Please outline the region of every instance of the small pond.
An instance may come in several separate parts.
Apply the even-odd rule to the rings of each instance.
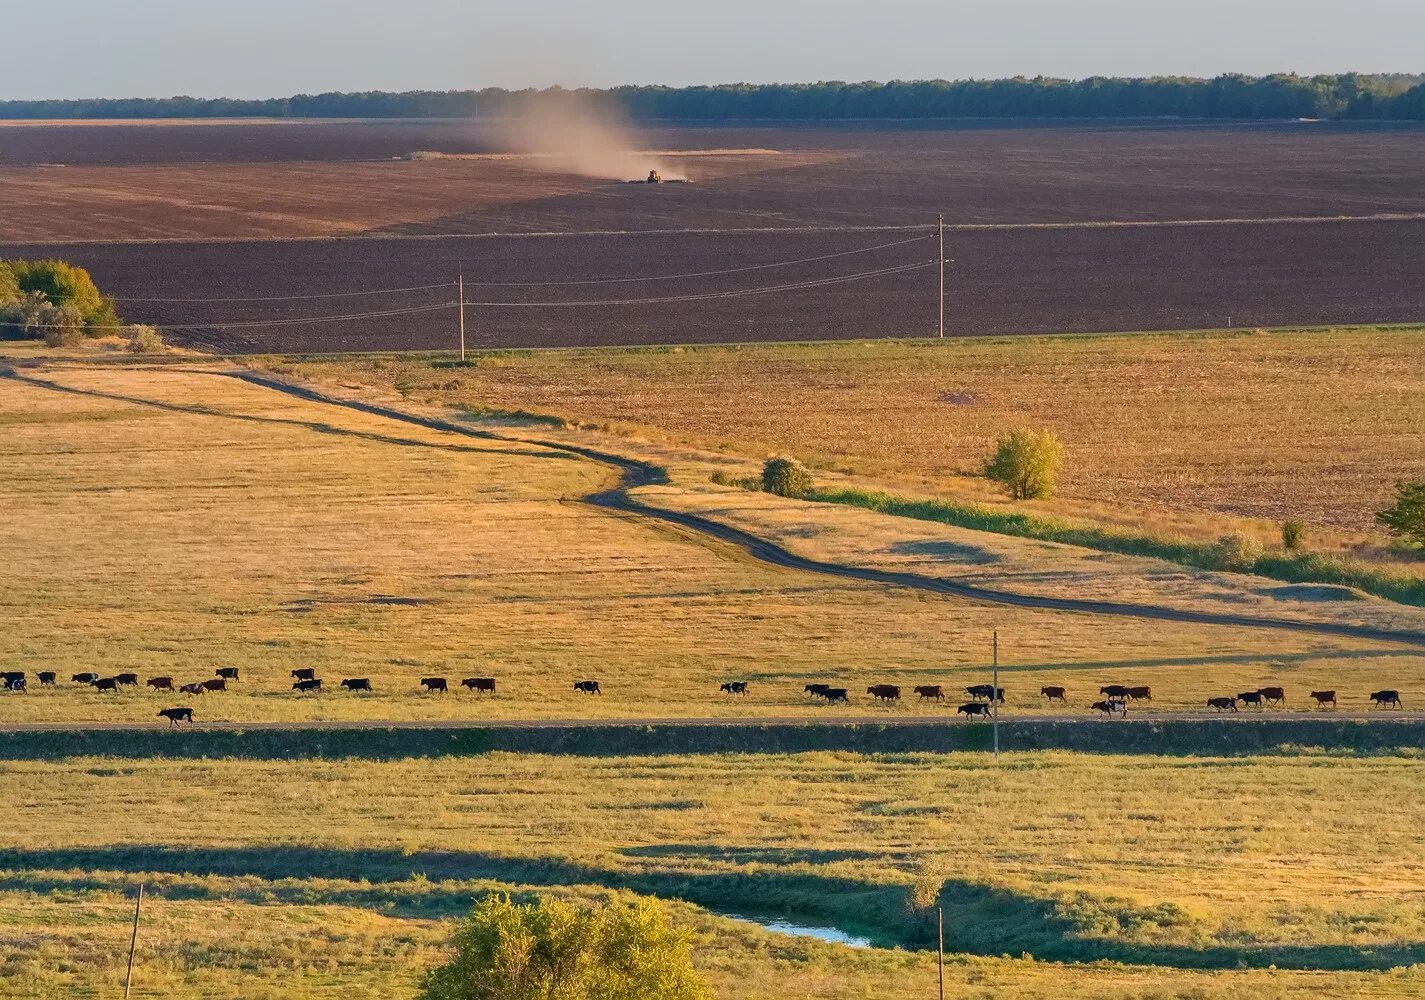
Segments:
[[[873,943],[869,938],[848,933],[834,927],[803,924],[780,918],[754,916],[723,911],[714,911],[720,916],[737,922],[755,925],[765,930],[796,937],[802,937],[859,948],[873,947]]]

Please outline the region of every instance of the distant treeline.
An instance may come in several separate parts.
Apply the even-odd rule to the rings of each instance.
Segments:
[[[629,86],[603,90],[507,90],[332,93],[254,100],[179,97],[163,98],[0,101],[0,119],[281,117],[285,118],[463,118],[504,116],[532,97],[567,95],[613,101],[635,119],[733,120],[738,119],[1045,118],[1336,119],[1425,119],[1425,74],[1351,74],[1310,76],[1278,74],[1264,77],[1225,75],[1210,79],[1176,77],[1059,79],[1042,77],[987,80],[788,84],[737,84],[683,87]]]

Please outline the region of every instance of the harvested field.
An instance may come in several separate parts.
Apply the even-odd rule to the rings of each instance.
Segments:
[[[845,252],[928,234],[922,230],[886,232],[677,233],[131,244],[0,245],[0,256],[57,255],[89,268],[100,285],[117,297],[126,318],[163,325],[183,340],[230,352],[268,352],[451,349],[456,345],[454,278],[466,275],[468,341],[475,347],[580,346],[925,336],[935,330],[935,278],[929,239],[857,256],[741,274],[657,281],[642,278],[751,266]],[[1418,322],[1425,314],[1425,285],[1418,281],[1425,221],[958,230],[948,233],[947,331],[952,335],[1393,323]],[[923,269],[853,282],[753,296],[690,301],[644,301],[792,283],[918,262]],[[154,302],[153,298],[218,299],[346,293],[354,297],[272,302]],[[531,288],[481,287],[480,282],[568,281],[626,279],[620,283]],[[415,314],[309,323],[304,318],[428,308]],[[361,295],[364,290],[437,285],[441,288],[397,294]],[[622,305],[530,307],[518,303],[610,301]],[[647,191],[661,203],[680,198],[693,187]],[[214,330],[196,324],[234,324]]]
[[[794,345],[750,345],[734,348],[520,352],[483,356],[460,372],[426,359],[382,358],[301,362],[294,371],[327,382],[353,383],[471,409],[522,410],[608,426],[636,435],[756,457],[778,452],[903,488],[991,500],[997,496],[977,474],[995,436],[1020,424],[1051,428],[1067,443],[1068,455],[1057,501],[1032,508],[1196,533],[1193,516],[1227,514],[1269,519],[1298,518],[1325,529],[1368,530],[1396,480],[1425,473],[1425,332],[1359,330],[1206,336],[1092,337]],[[729,386],[735,386],[739,405],[726,405]],[[1209,539],[1226,528],[1207,523]]]

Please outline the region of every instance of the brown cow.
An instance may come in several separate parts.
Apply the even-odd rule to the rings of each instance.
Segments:
[[[227,678],[215,678],[201,682],[204,689],[209,692],[225,692],[227,689]]]
[[[165,690],[172,691],[174,688],[174,681],[171,676],[149,678],[146,685],[154,690]]]
[[[1127,700],[1142,700],[1151,701],[1152,697],[1151,686],[1133,686],[1127,689]]]
[[[980,717],[989,717],[991,714],[991,706],[983,702],[972,702],[961,704],[957,709],[957,714],[965,714],[967,718]]]
[[[1284,687],[1266,687],[1259,689],[1258,693],[1265,702],[1284,705],[1285,694]]]
[[[1220,712],[1229,710],[1234,712],[1238,712],[1237,703],[1237,699],[1232,697],[1215,697],[1207,699],[1207,706],[1215,709]]]
[[[1384,708],[1388,706],[1398,708],[1402,707],[1401,699],[1397,690],[1387,689],[1371,693],[1369,697],[1374,704]]]
[[[1319,708],[1329,703],[1333,708],[1337,707],[1337,699],[1335,689],[1328,691],[1314,691],[1310,692],[1310,696],[1316,703]]]
[[[883,700],[888,702],[900,700],[901,689],[898,685],[884,684],[871,685],[867,689],[867,694],[873,695],[876,700]]]
[[[183,685],[179,688],[180,692],[192,696],[202,695],[206,693],[206,689],[201,681]]]
[[[180,721],[186,721],[191,725],[193,722],[193,709],[190,707],[178,707],[176,708],[169,708],[161,710],[157,713],[159,717],[163,717],[169,719],[171,726],[177,726]]]
[[[1041,688],[1041,695],[1052,701],[1056,700],[1066,703],[1066,688],[1062,686],[1045,686]]]
[[[932,699],[938,702],[943,701],[945,696],[942,685],[922,685],[914,687],[914,692],[922,699]]]
[[[482,692],[493,693],[496,691],[496,683],[494,678],[482,677],[480,678],[467,678],[461,681],[461,685],[474,692],[478,693]]]

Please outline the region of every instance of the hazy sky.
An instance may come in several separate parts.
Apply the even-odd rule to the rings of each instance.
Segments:
[[[249,97],[336,90],[605,85],[621,83],[687,83],[987,77],[1042,74],[1059,76],[1364,71],[1425,70],[1425,2],[1416,0],[987,0],[585,0],[0,0],[5,56],[0,61],[0,98],[191,95]]]

